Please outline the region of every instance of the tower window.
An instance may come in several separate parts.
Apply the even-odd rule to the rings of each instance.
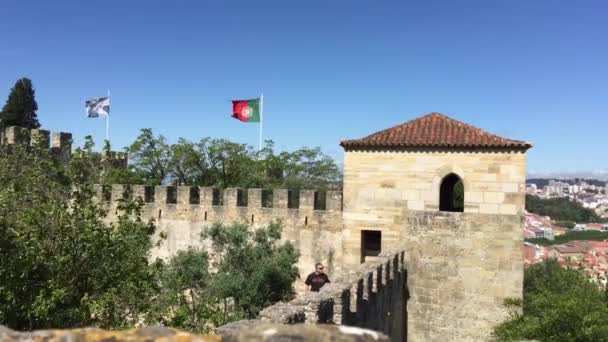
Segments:
[[[455,212],[464,212],[464,186],[462,180],[456,174],[450,173],[442,180],[440,187],[440,211]]]

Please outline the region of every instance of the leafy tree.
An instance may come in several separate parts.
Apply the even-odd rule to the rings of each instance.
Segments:
[[[211,284],[214,293],[217,298],[223,301],[229,298],[233,299],[235,304],[235,311],[242,313],[244,318],[255,318],[260,310],[276,302],[289,300],[295,295],[292,285],[298,275],[296,264],[299,256],[293,245],[289,242],[278,244],[281,237],[281,227],[277,222],[266,227],[253,231],[245,224],[234,224],[227,226],[220,224],[215,224],[203,232],[202,237],[210,239],[212,243],[212,249],[217,258],[213,265],[217,272]]]
[[[147,128],[141,130],[140,134],[132,144],[127,149],[131,163],[131,168],[138,178],[142,180],[145,185],[158,185],[162,183],[170,173],[171,150],[163,135],[154,136],[151,129]]]
[[[559,198],[543,199],[536,196],[526,195],[526,211],[544,216],[550,216],[553,220],[564,221],[571,221],[579,223],[601,222],[603,221],[593,210],[585,208],[575,201],[571,201],[567,198]]]
[[[6,103],[0,113],[0,119],[4,127],[13,126],[18,126],[28,128],[39,128],[40,124],[38,121],[37,114],[38,106],[35,99],[35,92],[31,80],[27,78],[21,78],[16,82],[9,95]]]
[[[150,185],[159,184],[164,181],[170,181],[179,185],[210,186],[220,188],[236,187],[245,188],[260,188],[271,189],[275,188],[306,189],[324,189],[339,188],[341,181],[340,170],[333,159],[321,152],[320,148],[302,148],[292,152],[275,153],[273,141],[266,141],[266,145],[262,151],[255,151],[250,145],[237,143],[224,139],[204,138],[195,143],[182,138],[175,144],[169,146],[163,136],[155,136],[150,129],[144,129],[138,138],[127,150],[129,152],[131,177],[126,174],[122,174],[122,179],[127,182],[137,180]]]
[[[507,306],[511,309],[511,319],[495,328],[495,335],[499,341],[510,341],[532,339],[543,341],[608,341],[608,327],[605,323],[608,318],[608,304],[605,293],[595,284],[590,281],[581,271],[562,267],[555,259],[550,259],[541,263],[534,265],[525,271],[523,301],[513,300],[506,301]]]
[[[573,231],[566,234],[560,235],[555,237],[554,240],[550,240],[542,238],[534,238],[526,239],[527,242],[529,242],[540,245],[545,246],[557,245],[566,243],[570,241],[580,240],[585,241],[603,241],[608,239],[608,232],[594,231]]]
[[[0,149],[0,217],[0,323],[16,329],[27,329],[73,327],[94,325],[109,328],[120,328],[133,325],[141,314],[148,310],[150,299],[157,291],[153,273],[148,261],[151,246],[150,237],[154,230],[154,225],[142,221],[140,215],[141,201],[120,203],[118,220],[110,224],[103,222],[107,212],[95,201],[95,191],[90,180],[92,173],[86,166],[94,164],[85,153],[76,154],[67,165],[53,158],[46,149],[14,147]]]
[[[235,320],[247,318],[255,318],[261,309],[277,302],[290,300],[294,294],[292,285],[298,275],[296,264],[298,255],[292,243],[278,243],[281,236],[281,228],[279,224],[272,224],[254,231],[246,225],[240,224],[224,225],[217,223],[206,229],[200,238],[211,241],[211,251],[193,248],[176,253],[167,264],[158,264],[161,293],[148,317],[150,323],[160,323],[189,330],[206,332],[209,327],[222,325]],[[210,251],[214,254],[213,262],[209,260]]]
[[[185,329],[190,331],[205,332],[208,324],[209,317],[213,315],[213,308],[209,306],[210,301],[209,284],[208,253],[199,249],[190,248],[180,251],[170,259],[167,264],[157,263],[158,271],[157,275],[161,290],[153,305],[153,309],[149,312],[147,320],[152,323],[161,322],[166,325]]]

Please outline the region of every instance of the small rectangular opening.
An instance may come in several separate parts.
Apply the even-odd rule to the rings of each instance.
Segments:
[[[197,205],[200,204],[200,190],[198,186],[194,186],[196,187],[190,187],[189,203]]]
[[[262,190],[262,207],[265,208],[272,208],[273,206],[273,192],[270,188],[269,190]]]
[[[288,190],[288,208],[291,209],[299,209],[299,190]]]
[[[132,197],[132,189],[131,185],[124,185],[123,188],[123,192],[122,196],[123,200],[127,200],[127,201],[131,199]]]
[[[112,193],[111,186],[109,185],[105,185],[103,186],[102,187],[102,197],[103,201],[108,202],[112,201],[111,200],[111,191]]]
[[[240,207],[246,207],[248,204],[248,192],[245,190],[241,189],[237,189],[237,206]]]
[[[326,200],[326,196],[327,192],[325,191],[315,191],[314,194],[314,210],[326,210],[326,205],[327,207]]]
[[[363,230],[361,232],[361,261],[362,263],[366,261],[366,257],[375,257],[379,255],[381,251],[381,231]]]
[[[167,194],[166,203],[169,204],[176,204],[177,202],[177,191],[176,187],[172,186],[170,186],[166,188],[167,190]]]
[[[145,186],[144,191],[144,199],[145,203],[153,203],[154,201],[154,187],[152,186]]]
[[[212,205],[215,206],[222,206],[223,204],[223,191],[222,191],[219,189],[214,188],[212,192]]]

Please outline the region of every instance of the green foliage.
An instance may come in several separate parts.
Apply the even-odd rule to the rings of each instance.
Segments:
[[[213,313],[212,309],[209,305],[209,295],[208,286],[210,281],[208,267],[209,260],[207,252],[197,249],[191,248],[179,252],[171,258],[167,265],[160,262],[156,264],[158,270],[157,275],[161,291],[153,304],[152,310],[147,314],[147,321],[153,323],[162,323],[166,325],[192,331],[202,332],[206,330],[206,322]]]
[[[579,223],[583,223],[602,222],[602,219],[591,209],[584,208],[579,204],[566,198],[562,198],[542,199],[536,196],[526,195],[526,210],[532,213],[544,216],[550,216],[553,220],[564,221],[571,221]]]
[[[230,321],[247,318],[255,318],[261,309],[276,302],[290,300],[294,294],[292,285],[298,275],[296,265],[298,254],[291,243],[278,243],[281,236],[281,228],[279,224],[272,224],[254,231],[246,225],[240,224],[225,225],[215,224],[204,231],[201,238],[210,240],[214,259],[210,266],[208,252],[200,249],[191,249],[180,252],[166,264],[158,264],[162,290],[149,321],[154,323],[158,322],[183,329],[204,332],[211,326],[222,325]]]
[[[558,226],[563,227],[570,229],[574,228],[576,224],[575,222],[569,221],[557,221],[554,223]]]
[[[220,256],[214,265],[218,272],[218,276],[213,285],[219,298],[234,298],[235,306],[246,318],[254,318],[261,309],[275,302],[289,300],[294,296],[292,285],[298,275],[296,264],[299,255],[291,243],[277,244],[281,237],[281,225],[274,223],[265,228],[258,229],[252,232],[247,225],[237,224],[226,226],[215,224],[205,231],[202,236],[211,240],[214,254]]]
[[[608,319],[608,303],[606,299],[606,294],[593,283],[580,271],[561,267],[555,259],[550,259],[541,263],[534,265],[525,271],[524,282],[524,294],[523,301],[508,300],[504,303],[511,310],[511,319],[495,328],[495,335],[499,341],[513,341],[531,339],[543,341],[608,341],[608,327],[605,323]]]
[[[127,149],[131,163],[130,167],[136,178],[142,180],[145,185],[156,185],[161,184],[169,174],[169,166],[171,159],[171,149],[163,135],[155,137],[151,129],[142,129],[140,134],[137,138]]]
[[[94,190],[89,181],[92,174],[86,157],[79,155],[67,164],[58,162],[44,149],[27,149],[21,146],[0,149],[0,215],[0,318],[0,322],[16,329],[55,328],[91,325],[109,328],[120,328],[133,325],[140,314],[146,311],[155,288],[154,274],[147,263],[151,246],[150,236],[154,231],[154,226],[141,220],[140,215],[141,201],[120,203],[118,222],[110,224],[103,223],[106,213],[94,200]]]
[[[9,95],[6,103],[0,113],[0,119],[4,127],[17,126],[28,128],[39,128],[40,124],[38,120],[36,112],[38,108],[35,98],[35,92],[31,80],[27,78],[21,78],[16,82]]]
[[[563,244],[572,241],[576,240],[591,241],[601,241],[608,240],[608,232],[592,231],[574,231],[558,236],[556,236],[554,240],[549,240],[542,238],[536,238],[526,239],[525,241],[529,242],[543,246],[547,246]]]
[[[463,211],[464,209],[464,186],[461,180],[459,180],[454,184],[453,195],[454,193],[453,202],[453,208],[457,211]]]
[[[334,160],[321,152],[320,148],[302,148],[292,152],[275,153],[273,141],[267,141],[265,147],[260,151],[254,150],[251,146],[222,139],[205,138],[195,143],[182,138],[175,144],[169,145],[161,134],[155,137],[151,129],[143,129],[141,134],[131,146],[127,148],[130,158],[130,170],[134,177],[125,181],[139,180],[144,184],[157,185],[163,182],[171,182],[180,185],[207,186],[219,188],[237,187],[244,188],[257,188],[322,189],[336,188],[340,186],[340,172]]]
[[[224,324],[232,320],[255,317],[262,308],[281,300],[290,300],[293,295],[292,283],[297,276],[297,252],[291,243],[280,243],[281,229],[277,223],[254,231],[245,225],[213,225],[201,236],[209,239],[216,258],[210,261],[209,251],[194,249],[179,252],[166,263],[158,260],[150,265],[151,236],[155,230],[153,223],[141,221],[142,200],[120,201],[118,208],[118,219],[110,225],[104,221],[108,212],[95,198],[94,183],[107,177],[112,165],[104,156],[109,150],[109,143],[101,154],[92,152],[93,142],[88,137],[84,147],[75,151],[70,161],[65,164],[53,157],[47,149],[30,148],[19,145],[0,148],[0,243],[0,323],[15,329],[66,328],[85,326],[99,326],[105,328],[126,328],[141,322],[170,325],[193,331],[207,331],[209,327]]]

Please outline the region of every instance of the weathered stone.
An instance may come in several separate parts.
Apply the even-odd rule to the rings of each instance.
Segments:
[[[370,330],[352,327],[329,325],[311,325],[307,324],[293,325],[261,324],[254,325],[235,322],[236,329],[229,329],[225,328],[221,335],[196,335],[169,328],[157,326],[145,327],[122,331],[113,331],[91,328],[68,330],[43,330],[31,332],[17,332],[0,325],[0,340],[4,341],[27,342],[43,341],[48,342],[107,342],[111,341],[148,342],[211,342],[226,341],[241,342],[272,341],[292,342],[307,342],[326,341],[347,342],[388,341],[387,337],[380,333]]]
[[[42,330],[30,332],[17,332],[9,329],[0,325],[0,341],[25,341],[66,342],[70,341],[79,342],[101,342],[114,341],[149,342],[153,341],[160,342],[217,342],[222,340],[221,336],[217,335],[197,335],[184,332],[169,328],[158,326],[145,327],[122,331],[111,331],[93,328],[89,328],[68,330]]]
[[[263,324],[242,331],[237,335],[226,336],[222,341],[233,342],[311,342],[324,341],[347,342],[369,342],[373,341],[378,342],[389,341],[388,336],[371,330],[353,327],[332,325],[315,325],[309,324],[287,325],[267,325]]]

